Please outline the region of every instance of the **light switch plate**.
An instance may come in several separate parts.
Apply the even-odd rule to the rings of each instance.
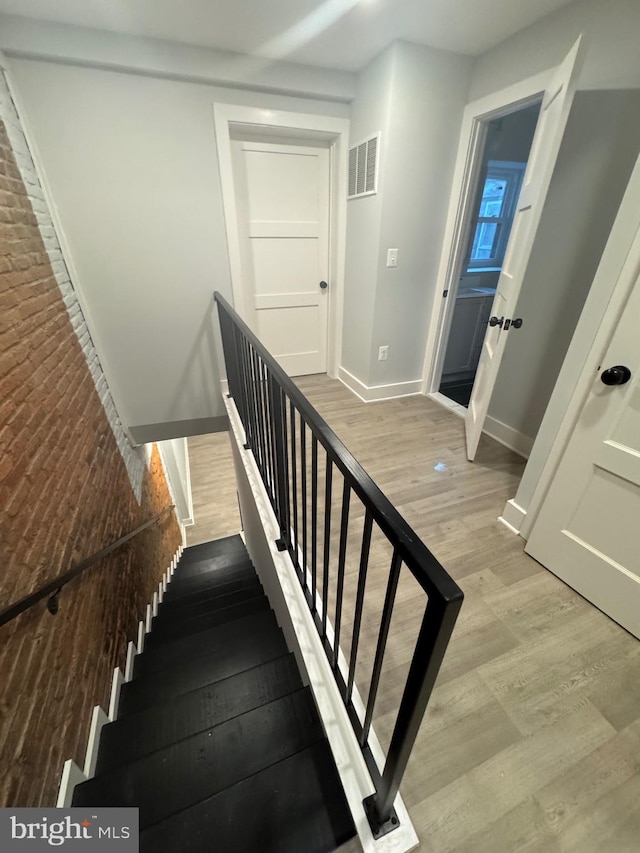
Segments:
[[[386,266],[389,268],[394,268],[398,266],[398,248],[389,248],[387,254],[387,261]]]

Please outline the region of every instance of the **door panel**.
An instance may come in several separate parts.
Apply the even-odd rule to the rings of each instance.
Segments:
[[[261,237],[258,233],[251,242],[254,289],[255,295],[281,293],[289,295],[312,293],[317,302],[318,278],[318,271],[321,263],[318,257],[318,239],[280,238]]]
[[[260,309],[260,336],[263,343],[289,375],[303,375],[316,372],[315,365],[315,353],[319,348],[317,305],[305,305],[287,306],[277,305]]]
[[[491,313],[497,317],[512,318],[526,269],[572,103],[579,66],[581,38],[577,40],[569,54],[558,68],[544,96],[522,188],[519,196],[508,245]],[[470,402],[465,421],[465,426],[468,458],[473,461],[484,425],[505,345],[507,332],[501,326],[488,327]]]
[[[234,141],[232,149],[245,292],[253,313],[250,323],[258,336],[288,374],[293,376],[325,372],[327,357],[327,291],[320,288],[320,282],[328,279],[329,221],[329,160],[327,148]]]
[[[640,314],[640,231],[621,277],[623,286],[635,283],[592,384],[578,420],[527,543],[526,551],[636,636],[640,637],[640,338],[637,331]],[[614,365],[625,365],[631,369],[631,378],[625,385],[607,386],[601,380],[603,370]]]

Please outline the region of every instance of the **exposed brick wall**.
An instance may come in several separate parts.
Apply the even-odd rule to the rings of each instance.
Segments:
[[[4,123],[0,121],[0,610],[155,514],[171,502],[157,449],[153,449],[149,468],[143,466],[138,500],[95,382],[56,279]],[[92,706],[107,703],[113,667],[124,663],[127,641],[135,637],[137,624],[180,542],[180,529],[172,514],[64,588],[58,615],[50,616],[43,602],[0,629],[0,806],[53,805],[64,759],[73,758],[82,766]]]
[[[25,135],[21,121],[12,98],[4,72],[0,68],[0,121],[4,122],[8,137],[32,210],[36,217],[40,233],[57,283],[72,325],[80,344],[93,381],[95,385],[136,495],[140,499],[144,469],[144,452],[131,446],[121,423],[84,316],[77,293],[72,284],[45,196]],[[4,60],[0,52],[0,63]]]

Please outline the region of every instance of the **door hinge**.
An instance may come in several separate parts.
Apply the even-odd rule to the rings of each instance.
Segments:
[[[443,291],[443,298],[448,296],[448,289],[447,289]]]

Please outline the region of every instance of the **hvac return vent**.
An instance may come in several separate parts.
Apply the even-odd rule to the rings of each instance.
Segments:
[[[349,153],[348,199],[375,194],[377,190],[378,170],[378,160],[380,137],[380,132],[374,136],[350,148]]]

